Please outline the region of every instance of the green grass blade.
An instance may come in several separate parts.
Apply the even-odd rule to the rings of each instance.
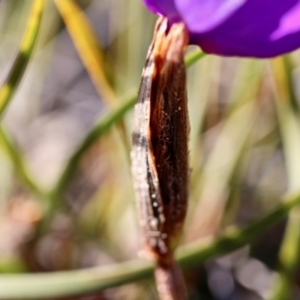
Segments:
[[[249,138],[252,132],[254,123],[256,118],[255,104],[253,99],[237,109],[225,120],[221,130],[213,148],[202,170],[201,179],[196,183],[200,188],[199,202],[193,210],[193,220],[188,226],[190,232],[197,232],[198,236],[214,235],[220,225],[226,204],[228,191],[228,185],[233,175],[237,168],[237,163],[242,160],[245,154],[246,146],[249,142]],[[236,125],[239,124],[238,131]],[[189,231],[187,235],[189,240]],[[225,155],[226,160],[223,159]]]
[[[12,98],[17,89],[18,85],[22,78],[24,74],[34,50],[34,48],[37,42],[38,33],[39,33],[41,25],[41,21],[44,8],[44,0],[35,0],[33,4],[30,16],[28,20],[27,26],[17,56],[11,69],[7,77],[1,87],[0,92],[0,118],[3,116],[4,112]]]
[[[86,137],[83,141],[75,151],[66,164],[64,169],[61,174],[53,190],[53,194],[59,194],[63,190],[70,180],[79,162],[88,149],[104,134],[109,131],[111,127],[122,119],[126,112],[127,112],[134,107],[136,100],[136,96],[134,95],[127,100],[118,108],[114,110],[104,118],[99,120],[90,131]],[[185,60],[187,65],[190,66],[197,62],[199,60],[205,56],[203,55],[199,55],[199,51],[197,50],[187,56]]]
[[[202,50],[198,49],[200,50],[196,50],[192,52],[185,57],[185,64],[187,68],[191,66],[197,62],[199,60],[206,56],[206,52],[205,54]]]
[[[293,295],[297,273],[299,269],[300,237],[300,210],[299,205],[293,208],[289,213],[285,233],[279,254],[279,276],[275,283],[275,291],[274,295],[272,299],[274,300],[289,299],[293,299]]]
[[[152,263],[144,260],[137,259],[105,268],[96,268],[84,270],[33,275],[29,274],[19,275],[0,275],[0,299],[35,299],[61,297],[73,295],[79,295],[101,290],[108,287],[134,281],[152,274],[153,267]],[[104,134],[123,117],[125,113],[133,107],[137,98],[133,96],[123,104],[98,122],[93,128],[71,157],[67,164],[50,196],[51,200],[56,199],[55,194],[60,193],[67,184],[84,153]],[[20,166],[20,172],[27,182],[34,189],[39,190],[27,172],[22,160],[20,156],[16,155],[14,147],[8,142],[10,156],[16,166]],[[198,55],[196,50],[197,60],[194,55],[189,55],[186,60],[187,65],[190,66],[204,56]],[[190,249],[189,255],[196,252]],[[10,141],[4,138],[4,141]],[[185,257],[183,253],[183,262]]]
[[[140,259],[136,259],[126,262],[104,267],[98,267],[73,271],[65,271],[49,273],[37,274],[0,275],[0,299],[32,299],[52,299],[55,297],[65,297],[85,294],[103,290],[110,287],[117,286],[151,276],[154,266],[151,262]],[[179,248],[177,258],[181,267],[192,267],[203,262],[242,247],[264,232],[279,221],[294,207],[300,204],[300,194],[286,198],[279,206],[257,221],[251,224],[243,230],[233,229],[228,230],[216,240],[211,239],[198,241]]]
[[[85,138],[70,158],[61,174],[53,191],[54,194],[60,194],[64,188],[68,183],[78,164],[80,160],[87,151],[101,136],[109,131],[111,127],[121,120],[125,113],[129,111],[134,105],[137,97],[133,96],[119,107],[118,109],[114,110],[109,114],[105,117],[100,119],[87,135]]]
[[[239,168],[246,157],[247,152],[247,148],[251,142],[251,137],[255,124],[259,117],[260,113],[256,99],[262,76],[262,67],[257,65],[255,61],[251,61],[247,65],[252,74],[251,80],[244,81],[240,88],[241,92],[234,96],[234,104],[229,103],[226,115],[219,126],[218,134],[214,146],[211,150],[198,174],[192,174],[193,191],[199,190],[197,198],[198,204],[192,210],[192,215],[195,218],[190,218],[188,227],[189,229],[186,234],[188,240],[197,233],[198,237],[209,235],[214,235],[217,229],[219,228],[223,218],[229,195],[229,185],[232,178]]]
[[[43,198],[44,198],[45,194],[41,187],[39,187],[34,179],[31,175],[21,155],[17,150],[15,146],[16,145],[13,145],[9,138],[4,131],[0,126],[0,145],[10,160],[16,171],[17,175],[22,183],[32,192],[37,196]]]
[[[297,105],[295,99],[292,81],[292,72],[289,59],[288,57],[281,57],[276,59],[272,60],[271,64],[276,85],[276,105],[280,131],[282,136],[283,146],[287,169],[289,192],[300,192],[300,124]],[[290,210],[286,230],[280,250],[279,255],[279,268],[280,274],[279,279],[276,283],[275,293],[273,297],[274,300],[287,299],[292,299],[293,292],[298,269],[300,264],[300,259],[299,255],[300,249],[300,207],[298,206]]]

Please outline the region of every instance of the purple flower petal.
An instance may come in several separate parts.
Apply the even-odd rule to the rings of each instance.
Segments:
[[[190,33],[190,43],[197,44],[206,52],[230,56],[267,57],[271,57],[292,51],[300,47],[300,0],[170,0],[166,1],[162,0],[144,0],[147,6],[151,7],[152,11],[163,15],[169,18],[171,22],[183,21],[186,25]]]
[[[220,24],[225,20],[248,0],[182,0],[175,0],[176,6],[182,18],[190,30],[194,32],[204,32]]]
[[[173,23],[180,21],[181,21],[181,19],[178,12],[173,0],[167,0],[163,1],[159,0],[144,0],[144,2],[149,9],[151,11],[155,13],[160,15],[167,16],[169,20]]]

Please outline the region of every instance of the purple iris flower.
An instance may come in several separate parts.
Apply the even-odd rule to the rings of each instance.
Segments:
[[[190,44],[197,44],[206,52],[220,55],[231,56],[240,56],[265,58],[280,55],[294,50],[300,47],[300,0],[143,0],[147,7],[153,12],[167,17],[171,23],[182,21],[186,24],[190,35]]]

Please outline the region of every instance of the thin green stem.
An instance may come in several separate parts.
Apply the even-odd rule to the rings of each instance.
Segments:
[[[16,171],[17,175],[23,184],[34,194],[40,198],[45,199],[46,195],[46,193],[36,182],[28,170],[28,169],[24,161],[22,156],[18,151],[16,147],[11,141],[3,129],[3,128],[0,127],[0,144],[3,149],[13,165]]]
[[[110,287],[117,286],[151,276],[154,265],[150,262],[140,259],[136,259],[126,262],[104,267],[98,267],[74,271],[66,271],[50,273],[36,274],[10,275],[0,275],[0,299],[52,299],[55,297],[66,297],[85,294],[103,290]],[[179,249],[177,257],[180,266],[186,268],[200,264],[207,260],[229,252],[245,245],[271,227],[290,211],[294,207],[300,203],[300,194],[298,194],[287,198],[275,209],[259,220],[254,222],[244,229],[230,229],[217,239],[213,240],[201,240],[182,247]]]
[[[73,154],[69,159],[64,168],[55,186],[52,191],[52,194],[59,195],[68,184],[81,159],[86,152],[94,143],[98,141],[100,137],[104,134],[115,124],[121,120],[125,113],[132,109],[135,104],[136,100],[136,96],[134,95],[127,100],[118,108],[114,110],[105,117],[100,119],[94,126]],[[205,56],[205,54],[199,50],[197,50],[187,56],[185,60],[186,64],[188,67],[195,63],[199,60]]]
[[[206,52],[205,54],[202,50],[198,49],[200,50],[196,50],[192,52],[185,57],[185,64],[187,68],[191,66],[197,62],[199,60],[206,56]]]
[[[286,162],[289,187],[290,192],[296,192],[300,191],[300,167],[300,133],[299,110],[297,104],[292,82],[292,71],[288,56],[275,59],[271,62],[274,78],[276,85],[276,105],[279,122],[279,127],[281,132],[283,144],[283,148]],[[286,230],[279,253],[279,279],[276,283],[276,288],[272,299],[276,300],[285,299],[292,299],[293,292],[295,283],[295,279],[300,262],[299,254],[300,248],[300,234],[299,230],[300,224],[300,207],[296,206],[289,212]]]
[[[71,295],[78,295],[100,290],[110,286],[114,286],[137,280],[150,275],[153,269],[153,263],[139,259],[103,268],[96,268],[84,270],[33,275],[29,274],[23,275],[6,275],[0,276],[0,299],[34,299],[60,297]],[[25,165],[21,156],[5,135],[3,131],[0,131],[0,136],[10,158],[17,170],[18,174],[25,184],[35,193],[51,202],[50,206],[54,207],[72,176],[80,160],[89,148],[104,134],[108,132],[111,127],[119,122],[127,111],[133,107],[136,101],[136,97],[132,96],[122,105],[100,120],[92,129],[70,158],[53,189],[48,193],[44,193],[36,184],[30,175]],[[187,66],[190,66],[205,55],[197,51],[188,56],[186,60]],[[186,247],[187,250],[191,251],[192,247]],[[184,254],[182,260],[184,263]]]
[[[274,300],[289,299],[293,299],[293,294],[295,286],[295,279],[297,275],[297,271],[299,270],[299,263],[300,241],[300,233],[299,229],[300,225],[300,210],[299,206],[292,208],[288,215],[288,220],[283,241],[280,249],[279,256],[279,275],[275,285],[275,291],[274,295],[272,299]]]
[[[73,174],[80,160],[86,152],[101,136],[109,131],[111,127],[121,120],[125,113],[129,111],[134,105],[137,97],[133,96],[117,109],[113,111],[105,117],[101,118],[92,129],[85,138],[73,154],[69,159],[56,184],[53,190],[52,194],[60,194],[64,188],[65,188]]]

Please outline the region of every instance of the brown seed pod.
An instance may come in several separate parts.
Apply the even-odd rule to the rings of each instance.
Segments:
[[[162,299],[184,299],[184,291],[180,292],[180,272],[176,268],[173,259],[173,251],[177,244],[180,237],[187,208],[188,192],[188,119],[186,89],[186,74],[183,54],[188,41],[186,29],[182,23],[175,24],[168,28],[167,19],[160,18],[157,22],[152,42],[149,48],[145,65],[134,115],[133,143],[132,158],[132,169],[137,201],[139,208],[143,237],[144,251],[156,260],[157,264],[156,276],[158,288]]]

